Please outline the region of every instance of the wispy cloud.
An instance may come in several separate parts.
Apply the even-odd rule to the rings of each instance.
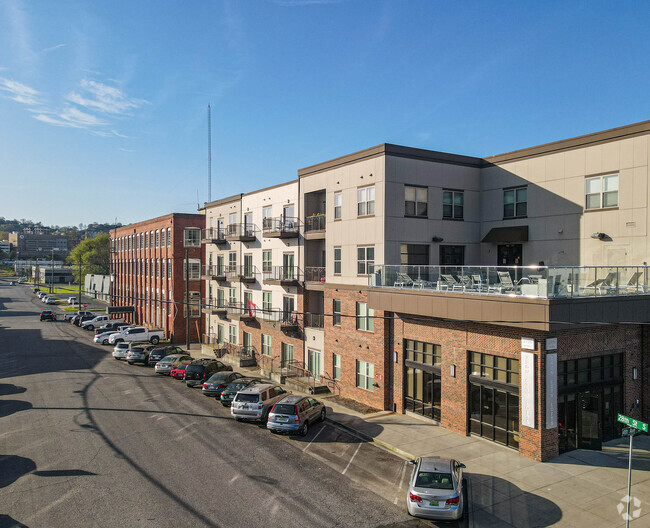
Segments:
[[[109,114],[125,114],[129,111],[137,108],[148,102],[144,100],[127,97],[119,88],[95,81],[84,79],[80,83],[81,92],[72,92],[67,97],[68,101],[87,109]]]
[[[39,99],[40,93],[36,90],[26,85],[8,78],[0,77],[0,91],[4,92],[5,96],[17,102],[28,105],[36,105],[40,103]]]
[[[42,54],[48,53],[55,50],[59,49],[66,46],[66,44],[64,43],[62,43],[60,44],[42,49],[39,53]]]

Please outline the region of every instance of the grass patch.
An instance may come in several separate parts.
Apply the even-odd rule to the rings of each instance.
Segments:
[[[51,292],[55,294],[59,294],[78,297],[79,291],[79,285],[66,285],[58,284],[53,286]],[[50,293],[50,285],[40,285],[39,287],[41,290]],[[82,289],[82,295],[83,293],[83,287]]]
[[[13,267],[4,265],[0,267],[0,277],[13,277],[16,275]]]

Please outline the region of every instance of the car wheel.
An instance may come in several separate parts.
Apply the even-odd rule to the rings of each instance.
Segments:
[[[134,363],[130,361],[127,361],[129,365],[133,365]]]
[[[85,328],[88,330],[92,331],[93,329],[94,331],[94,326],[92,325],[87,325]]]
[[[154,346],[155,345],[159,343],[159,338],[155,336],[151,338],[151,342]]]
[[[103,345],[107,345],[108,344],[108,340],[107,339],[103,339],[105,340],[102,340],[101,344]]]
[[[242,420],[243,419],[239,417],[235,417],[235,418],[237,422],[241,422]]]
[[[115,360],[119,360],[119,358],[118,357],[114,357]]]
[[[307,435],[309,430],[308,421],[305,421],[301,430],[300,433],[303,437]]]
[[[326,417],[326,409],[323,409],[320,414],[320,421],[323,422],[325,421]]]

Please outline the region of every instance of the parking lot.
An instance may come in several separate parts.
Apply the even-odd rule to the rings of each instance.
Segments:
[[[151,368],[113,360],[109,348],[92,344],[92,334],[64,322],[39,323],[37,314],[42,308],[25,286],[0,294],[0,309],[5,317],[0,324],[0,349],[6,369],[2,372],[0,400],[1,439],[5,442],[4,475],[0,490],[10,505],[0,527],[12,520],[28,526],[96,525],[101,526],[136,525],[177,526],[191,518],[193,525],[220,526],[414,526],[435,524],[407,517],[404,506],[406,485],[411,469],[404,459],[374,446],[328,422],[313,426],[306,437],[273,435],[258,423],[236,423],[227,408],[177,380],[155,374]]]

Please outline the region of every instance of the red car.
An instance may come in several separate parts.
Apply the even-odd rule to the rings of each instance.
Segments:
[[[172,377],[176,379],[183,380],[184,380],[185,376],[185,370],[188,364],[189,363],[185,363],[171,370],[170,375]]]

